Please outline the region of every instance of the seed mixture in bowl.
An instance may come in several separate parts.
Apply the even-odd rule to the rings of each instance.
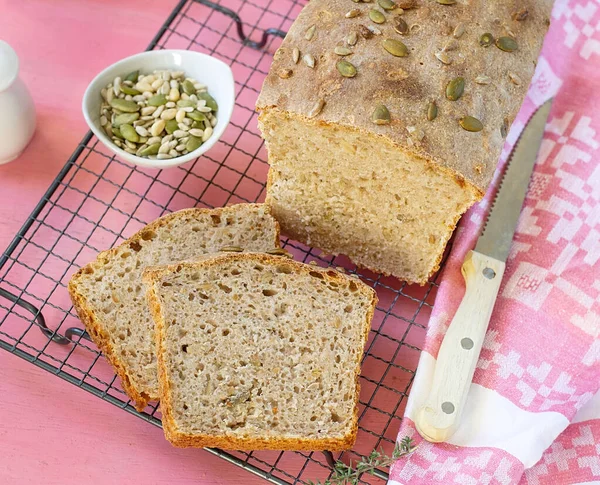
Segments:
[[[123,78],[117,77],[101,91],[103,102],[100,109],[100,122],[104,131],[111,139],[115,145],[136,156],[161,160],[171,159],[194,151],[210,138],[217,123],[216,115],[218,108],[216,101],[207,91],[206,86],[191,78],[185,77],[184,71],[175,71],[161,70],[145,75],[135,71]]]

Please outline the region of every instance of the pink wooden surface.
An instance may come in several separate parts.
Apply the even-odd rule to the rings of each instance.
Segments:
[[[98,484],[132,483],[258,484],[265,482],[201,450],[177,450],[164,441],[162,431],[5,352],[0,350],[0,484]],[[104,67],[120,58],[143,50],[175,4],[175,0],[85,0],[0,0],[0,37],[14,47],[21,59],[21,76],[32,92],[38,112],[38,128],[32,143],[18,160],[0,168],[0,251],[6,247],[87,130],[79,108],[81,98],[88,81]]]

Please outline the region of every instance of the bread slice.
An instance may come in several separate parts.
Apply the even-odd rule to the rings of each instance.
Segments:
[[[229,449],[341,450],[350,448],[356,440],[360,363],[377,299],[375,292],[364,283],[335,271],[307,265],[279,256],[251,253],[222,253],[200,261],[147,270],[144,276],[148,291],[148,299],[156,325],[162,417],[165,436],[173,445],[181,447],[217,447]]]
[[[382,10],[385,22],[376,26],[368,20],[373,3],[361,2],[351,5],[349,0],[312,0],[306,3],[276,54],[258,100],[259,125],[267,146],[270,169],[266,203],[271,206],[284,234],[331,254],[347,254],[355,264],[411,282],[424,283],[438,268],[443,252],[461,215],[483,196],[492,178],[508,131],[526,94],[549,23],[553,0],[500,1],[476,0],[449,2],[417,1],[398,18],[398,10]],[[342,59],[356,68],[354,77],[345,77],[339,72],[341,57],[333,50],[343,45],[352,53]],[[512,48],[482,47],[479,37],[488,32],[500,43],[514,44]],[[465,115],[480,119],[482,130],[475,133],[462,128],[460,121]],[[313,69],[302,62],[294,63],[295,51],[316,59]],[[398,35],[400,21],[411,28],[407,35]],[[464,90],[451,87],[461,86],[460,77],[464,82]],[[351,8],[357,15],[346,15]],[[390,117],[381,116],[385,109]]]
[[[233,245],[256,251],[265,251],[279,246],[279,227],[266,206],[257,204],[240,204],[235,206],[215,209],[187,209],[164,216],[148,225],[117,247],[99,254],[96,260],[83,267],[71,278],[68,287],[74,305],[80,318],[93,340],[113,366],[121,379],[124,390],[135,403],[136,410],[142,411],[149,401],[159,398],[153,321],[146,304],[145,291],[141,280],[143,271],[147,266],[165,264],[191,259],[216,251],[225,246]]]

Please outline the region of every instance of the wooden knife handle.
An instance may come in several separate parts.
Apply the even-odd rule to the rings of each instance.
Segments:
[[[479,355],[504,272],[505,263],[484,255],[475,251],[469,251],[461,269],[466,283],[466,293],[447,331],[439,351],[431,387],[424,406],[418,412],[416,418],[416,427],[423,438],[432,442],[446,442],[456,430],[464,407]]]

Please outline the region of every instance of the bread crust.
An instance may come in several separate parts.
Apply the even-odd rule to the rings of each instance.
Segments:
[[[302,117],[306,122],[331,124],[357,130],[364,135],[385,138],[401,150],[430,162],[439,169],[464,179],[483,194],[491,181],[504,141],[500,131],[505,119],[512,123],[526,94],[550,19],[552,0],[507,0],[500,2],[477,0],[447,6],[432,2],[419,1],[416,8],[406,10],[401,17],[412,27],[409,35],[401,36],[393,29],[394,11],[385,13],[386,22],[376,26],[383,33],[366,39],[359,34],[351,56],[346,57],[358,70],[354,78],[343,78],[335,67],[340,58],[333,51],[350,33],[374,24],[367,19],[372,3],[348,5],[347,0],[311,0],[303,9],[276,53],[256,106],[261,111],[276,109]],[[514,52],[504,52],[494,46],[486,48],[479,45],[479,36],[490,31],[496,38],[514,34],[520,47]],[[458,76],[466,78],[464,95],[457,101],[449,101],[444,94],[447,83]],[[394,57],[384,50],[380,42],[387,38],[402,40],[409,49],[409,55],[402,58]],[[466,114],[482,119],[484,130],[478,133],[467,132],[459,126],[458,119]],[[391,112],[391,124],[375,125],[370,118],[377,104],[384,104]],[[302,54],[311,54],[317,61],[313,69],[292,60],[293,48],[298,48]],[[426,119],[427,103],[435,100],[439,108],[438,116],[433,122]],[[312,118],[311,111],[320,98],[326,103],[322,111]],[[451,64],[442,64],[434,55],[444,50],[451,60]],[[527,9],[528,15],[524,21],[513,20],[512,13]],[[486,75],[493,81],[488,85],[477,84],[474,80],[478,75]],[[420,141],[410,137],[409,127],[423,132],[424,136]],[[456,39],[452,31],[460,23],[464,24],[466,31]],[[311,41],[305,38],[306,30],[313,25],[317,28]],[[351,19],[344,16],[351,9],[359,9],[360,15]],[[290,78],[282,78],[278,75],[284,68],[294,71]],[[512,83],[509,74],[516,74],[522,81],[518,84]]]
[[[114,348],[109,334],[104,327],[101,320],[82,293],[78,289],[78,281],[84,274],[93,272],[94,268],[106,264],[122,247],[137,243],[142,240],[143,234],[168,224],[171,220],[188,215],[192,216],[200,213],[204,213],[219,216],[231,211],[263,207],[267,214],[272,216],[270,208],[263,204],[244,203],[233,206],[212,209],[202,208],[188,208],[165,215],[148,224],[118,246],[99,253],[96,259],[79,269],[71,278],[68,285],[68,290],[73,304],[79,317],[91,338],[108,360],[121,380],[125,392],[134,403],[135,410],[143,411],[149,401],[159,399],[159,395],[149,394],[137,389],[131,378],[126,366],[120,358]],[[280,226],[274,218],[275,228],[274,248],[280,248]]]
[[[350,449],[355,443],[358,431],[358,404],[360,389],[359,379],[361,358],[357,359],[354,371],[356,387],[354,398],[355,402],[355,410],[350,431],[345,436],[338,438],[307,439],[297,438],[251,438],[245,437],[201,434],[193,435],[179,431],[172,413],[172,405],[171,384],[167,375],[165,339],[166,327],[157,290],[162,276],[180,270],[184,267],[193,268],[204,268],[228,261],[252,260],[267,265],[284,263],[294,266],[295,270],[307,274],[312,271],[319,271],[327,281],[346,282],[351,278],[331,268],[323,268],[307,265],[284,257],[257,253],[218,253],[217,255],[207,256],[201,260],[145,269],[143,278],[146,285],[148,303],[155,322],[160,395],[161,399],[162,423],[166,439],[177,447],[216,447],[225,449],[248,450],[321,450],[338,451]],[[352,279],[357,285],[363,295],[370,297],[371,302],[362,329],[363,348],[367,341],[371,323],[378,300],[376,292],[362,281]]]

